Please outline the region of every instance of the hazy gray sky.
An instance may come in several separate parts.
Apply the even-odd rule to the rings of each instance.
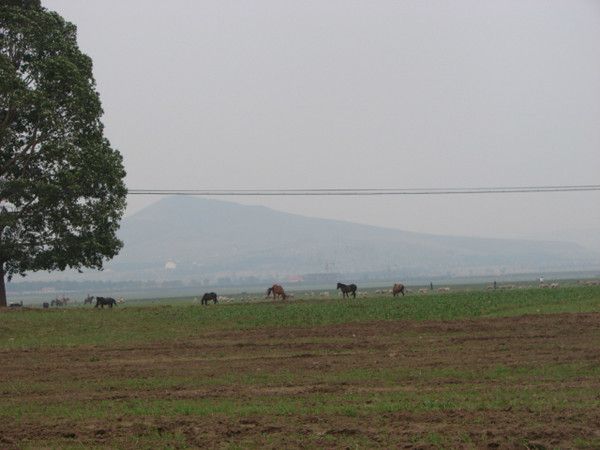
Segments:
[[[600,184],[600,2],[595,0],[433,1],[251,1],[43,0],[43,4],[78,25],[80,47],[94,59],[94,71],[104,107],[107,137],[124,154],[130,188],[464,187],[513,185]],[[492,196],[349,198],[251,198],[230,200],[269,206],[286,211],[425,232],[487,236],[534,236],[563,239],[579,229],[581,239],[600,239],[600,192]],[[130,213],[157,198],[130,198]]]

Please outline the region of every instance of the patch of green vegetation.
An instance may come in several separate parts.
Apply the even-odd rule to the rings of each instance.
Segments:
[[[573,440],[573,447],[580,449],[596,449],[600,448],[600,438],[592,437],[578,437]]]
[[[404,387],[416,391],[433,384],[443,384],[476,385],[480,382],[488,383],[492,381],[498,386],[506,386],[516,382],[557,383],[572,379],[583,380],[587,379],[594,380],[600,378],[600,364],[578,362],[574,363],[534,366],[521,366],[509,367],[500,365],[489,368],[447,367],[410,368],[406,367],[382,368],[356,367],[350,370],[331,372],[318,369],[305,370],[300,373],[287,370],[260,372],[225,372],[209,376],[185,375],[132,377],[99,379],[93,382],[89,380],[75,380],[67,377],[40,382],[21,380],[6,380],[0,387],[0,394],[11,396],[35,395],[65,392],[87,394],[95,392],[118,391],[123,394],[139,391],[160,393],[172,390],[191,390],[212,387],[226,387],[230,386],[245,387],[326,386],[364,387],[375,386],[383,388],[397,388]],[[431,409],[450,409],[452,405],[438,405],[439,399],[427,406]]]
[[[487,291],[455,292],[422,296],[412,295],[401,298],[379,297],[351,300],[329,299],[325,300],[295,301],[280,304],[266,303],[229,304],[204,307],[197,305],[173,305],[138,307],[124,306],[112,309],[70,308],[51,310],[27,310],[0,314],[0,349],[20,349],[47,347],[135,345],[158,341],[173,341],[198,338],[202,334],[219,330],[294,327],[306,327],[344,323],[389,320],[450,320],[466,318],[512,316],[527,314],[598,311],[600,307],[600,286],[553,289],[520,289],[508,291]]]
[[[428,444],[429,444],[438,448],[444,448],[445,442],[445,440],[443,436],[438,433],[432,432],[428,432],[424,439]]]
[[[82,420],[87,418],[106,419],[125,416],[146,417],[223,415],[227,417],[266,416],[329,415],[351,417],[370,416],[383,413],[404,412],[422,412],[456,410],[476,411],[481,410],[525,409],[535,411],[566,408],[577,409],[594,409],[600,407],[600,401],[596,396],[596,387],[563,388],[554,392],[543,385],[522,387],[504,386],[499,388],[463,389],[451,387],[445,390],[397,390],[369,392],[311,393],[296,396],[264,395],[247,399],[218,398],[174,399],[150,398],[146,399],[59,401],[42,403],[35,401],[0,401],[0,417],[7,419],[23,419],[66,418],[74,420]]]

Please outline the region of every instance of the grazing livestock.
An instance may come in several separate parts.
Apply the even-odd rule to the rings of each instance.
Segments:
[[[84,305],[87,304],[92,304],[94,299],[94,297],[88,294],[88,295],[84,300]]]
[[[268,289],[266,293],[266,298],[268,298],[273,293],[273,297],[275,301],[279,295],[283,300],[284,300],[288,297],[284,290],[282,286],[275,283],[272,287],[268,288]]]
[[[551,283],[550,286],[550,288],[555,289],[559,288],[560,287],[559,283],[554,282],[556,283]]]
[[[62,296],[64,297],[60,298],[56,297],[55,299],[51,301],[50,305],[53,306],[59,307],[60,306],[66,306],[70,301],[71,300],[67,297]]]
[[[429,290],[430,289],[423,288],[421,288],[417,291],[422,294],[427,294]]]
[[[450,292],[450,288],[448,287],[441,287],[436,290],[439,292]]]
[[[356,297],[357,286],[354,284],[346,285],[341,283],[337,283],[337,287],[336,290],[341,290],[343,299],[344,298],[349,297],[350,294],[352,294],[353,298],[357,298]]]
[[[99,308],[97,307],[99,306],[103,309],[105,305],[107,305],[111,308],[117,305],[117,303],[115,299],[114,298],[96,297],[96,303],[95,308]]]
[[[213,292],[209,292],[211,293],[205,293],[203,296],[201,300],[201,304],[204,305],[208,305],[208,303],[211,299],[213,302],[213,304],[219,303],[218,302],[217,294]]]
[[[23,302],[21,300],[20,302],[16,303],[18,302],[13,302],[9,303],[9,307],[14,308],[18,307],[22,307],[23,306]]]
[[[48,309],[50,305],[48,302],[44,302],[42,306],[43,306],[44,309]]]
[[[404,285],[400,283],[395,283],[392,290],[392,294],[394,297],[398,295],[397,294],[401,293],[403,297],[405,294],[405,287]]]

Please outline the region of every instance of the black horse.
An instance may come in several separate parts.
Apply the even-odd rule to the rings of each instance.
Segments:
[[[356,294],[357,286],[354,284],[346,285],[341,283],[337,283],[337,289],[340,289],[343,295],[343,298],[348,297],[351,293],[354,298],[356,298]]]
[[[215,305],[216,303],[217,305],[218,301],[217,294],[213,292],[209,292],[211,293],[205,293],[202,298],[201,300],[201,304],[206,305],[208,305],[208,303],[211,299]]]
[[[107,305],[111,308],[117,305],[116,299],[112,298],[96,297],[96,303],[95,307],[96,309],[99,305],[102,309],[105,305]]]

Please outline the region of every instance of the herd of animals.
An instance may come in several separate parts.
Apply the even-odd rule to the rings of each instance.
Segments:
[[[124,302],[123,298],[116,299],[109,297],[95,297],[88,295],[83,302],[84,305],[93,304],[95,298],[95,308],[107,306],[110,308]],[[291,296],[286,293],[282,286],[275,283],[272,287],[268,288],[265,299],[272,296],[275,300],[279,298],[284,300]],[[356,299],[357,288],[356,284],[347,284],[337,283],[337,290],[341,291],[343,298],[349,298],[351,294]],[[70,299],[66,297],[53,299],[50,303],[46,302],[43,303],[43,308],[66,306],[70,303]],[[208,292],[201,297],[201,305],[208,305],[211,300],[213,304],[218,304],[218,295],[214,292]],[[394,285],[392,290],[393,296],[400,294],[405,296],[405,285],[398,283]],[[22,301],[18,303],[10,303],[9,307],[19,307],[23,306]]]
[[[275,284],[267,289],[266,296],[265,298],[269,298],[272,296],[274,300],[280,299],[285,300],[291,296],[286,293],[282,286],[278,284]],[[341,291],[343,298],[349,298],[351,294],[356,299],[357,285],[355,284],[351,284],[347,285],[342,283],[337,283],[337,290]],[[211,300],[214,304],[218,303],[218,295],[214,292],[204,293],[201,299],[201,305],[207,305]],[[405,286],[400,283],[395,283],[391,291],[394,297],[399,294],[405,295]]]
[[[114,298],[106,297],[94,297],[89,295],[84,299],[83,304],[93,304],[95,298],[95,307],[105,308],[103,306],[113,307],[120,303],[124,303],[124,299],[120,298],[116,300]],[[58,298],[58,297],[49,302],[44,302],[41,306],[45,309],[52,307],[57,307],[66,306],[70,303],[70,299],[67,297]],[[9,304],[9,307],[22,307],[24,302],[20,301],[19,303],[13,302]]]
[[[96,297],[89,295],[84,299],[83,304],[94,304],[95,308],[113,307],[125,302],[122,297],[117,299],[109,297]],[[266,299],[272,296],[274,300],[280,299],[285,300],[293,295],[287,294],[280,284],[274,284],[266,290]],[[357,284],[349,284],[337,283],[336,291],[338,290],[342,293],[342,298],[357,297]],[[390,291],[382,290],[376,290],[375,294],[383,294],[389,292],[395,297],[400,294],[403,296],[410,291],[401,283],[395,283]],[[70,303],[70,299],[64,296],[61,298],[56,298],[50,302],[43,302],[43,308],[66,306]],[[208,292],[203,295],[201,299],[201,305],[207,305],[211,302],[217,305],[219,297],[215,292]],[[514,289],[518,287],[514,285],[505,285],[497,286],[495,281],[494,284],[486,287],[486,289]],[[544,283],[540,280],[539,288],[560,288],[559,283]],[[578,284],[587,286],[600,285],[600,281],[594,280],[588,280],[586,281],[579,281]],[[422,288],[415,292],[422,294],[433,290],[433,284],[428,288]],[[23,301],[9,303],[8,307],[23,307]],[[450,287],[441,287],[436,290],[439,292],[450,292]]]

